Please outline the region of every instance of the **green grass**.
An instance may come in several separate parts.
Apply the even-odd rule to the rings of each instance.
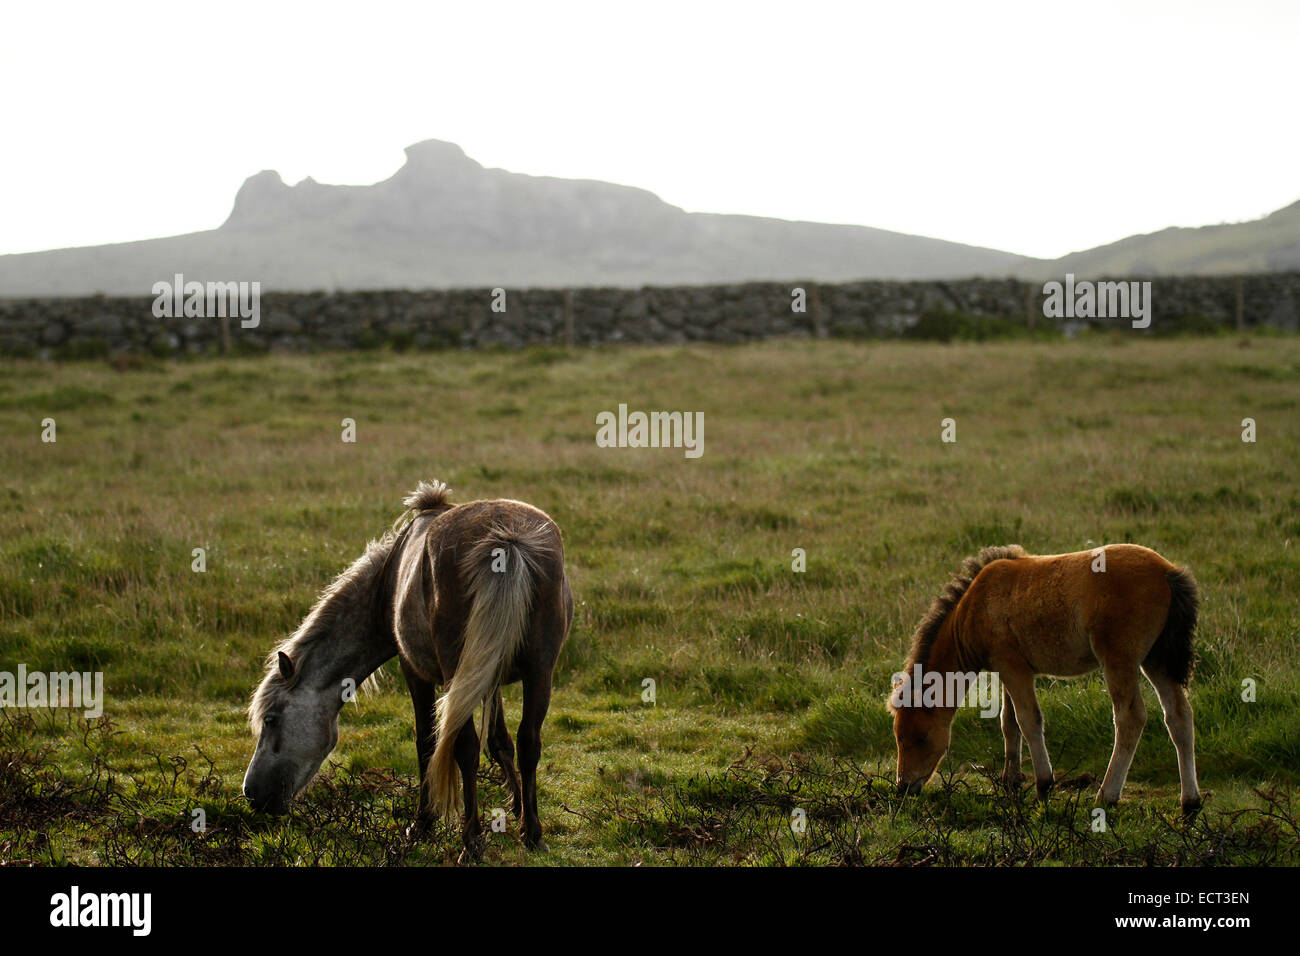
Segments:
[[[250,815],[237,792],[252,746],[242,714],[268,648],[298,624],[317,592],[398,515],[402,496],[422,477],[448,480],[457,499],[523,497],[550,512],[562,526],[578,610],[545,729],[540,804],[551,852],[525,855],[514,823],[490,840],[489,863],[989,863],[1296,862],[1289,805],[1300,784],[1300,669],[1297,665],[1300,504],[1295,467],[1300,447],[1300,341],[1294,338],[1138,340],[1102,334],[1068,342],[909,343],[773,342],[745,346],[419,353],[390,351],[193,361],[0,362],[0,670],[103,670],[107,719],[84,726],[66,712],[0,712],[0,859],[92,863],[442,863],[456,860],[456,834],[442,827],[424,844],[406,841],[416,769],[409,701],[394,663],[384,688],[346,708],[333,765],[287,821]],[[1177,822],[1177,766],[1155,702],[1114,827],[1099,835],[1089,829],[1092,787],[1066,788],[1045,812],[1025,797],[998,797],[983,774],[1001,762],[997,721],[959,714],[945,784],[900,805],[888,787],[894,747],[884,699],[915,622],[966,553],[1012,540],[1043,554],[1136,540],[1194,568],[1203,593],[1199,672],[1192,686],[1206,812],[1193,828]],[[1099,678],[1040,684],[1049,748],[1066,784],[1103,774],[1112,741],[1108,701]],[[688,461],[678,449],[598,449],[594,416],[618,406],[704,412],[704,457]],[[497,777],[482,784],[484,812],[505,802]],[[788,824],[795,808],[807,810],[808,832],[796,837]],[[56,418],[58,443],[41,443],[42,418]],[[956,419],[957,443],[940,443],[941,419]],[[356,419],[357,444],[341,442],[341,419]],[[1257,420],[1258,442],[1239,440],[1244,417]],[[207,549],[207,572],[190,570],[194,547]],[[196,836],[188,822],[201,806],[209,829]],[[643,678],[656,681],[656,704],[641,702]],[[805,549],[807,572],[791,571],[792,549]],[[1255,703],[1240,700],[1244,679],[1258,684]],[[505,698],[513,721],[519,710],[517,686]]]

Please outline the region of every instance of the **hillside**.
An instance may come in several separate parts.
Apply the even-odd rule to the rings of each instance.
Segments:
[[[0,295],[146,294],[153,282],[178,272],[210,278],[261,279],[264,288],[289,290],[506,286],[639,286],[802,278],[830,281],[860,278],[940,278],[982,274],[1007,275],[1035,261],[1009,253],[865,227],[686,212],[645,190],[601,182],[537,177],[482,167],[452,144],[429,140],[406,149],[407,161],[391,178],[370,186],[321,185],[310,178],[290,187],[272,170],[250,177],[240,189],[229,217],[218,229],[170,238],[0,257]]]

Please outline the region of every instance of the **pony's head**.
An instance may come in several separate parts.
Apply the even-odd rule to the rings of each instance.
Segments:
[[[405,501],[407,510],[387,533],[367,546],[366,551],[325,589],[298,629],[268,656],[266,672],[249,706],[249,722],[258,742],[243,783],[243,792],[253,809],[283,814],[295,796],[308,784],[338,742],[338,717],[345,701],[373,679],[368,676],[396,653],[391,620],[384,617],[393,606],[396,571],[393,559],[400,555],[420,517],[449,510],[448,489],[442,482],[422,483]]]
[[[900,794],[918,793],[934,773],[948,750],[957,700],[928,701],[925,693],[917,693],[911,684],[930,670],[938,672],[981,670],[982,661],[964,659],[952,622],[953,612],[958,608],[972,583],[984,567],[997,560],[1023,558],[1026,552],[1018,545],[983,548],[978,555],[966,558],[961,568],[942,589],[914,631],[905,668],[895,680],[889,706],[893,716],[897,751],[897,785]]]
[[[267,675],[255,698],[251,714],[258,742],[244,779],[242,790],[252,809],[277,814],[284,813],[293,799],[310,781],[337,743],[340,696],[336,687],[313,688],[304,680],[289,655],[282,650],[277,652],[276,669]]]
[[[908,694],[907,682],[911,674],[895,683],[889,706],[893,716],[894,733],[897,747],[897,770],[896,781],[899,795],[919,793],[938,767],[949,747],[954,708],[928,705]]]

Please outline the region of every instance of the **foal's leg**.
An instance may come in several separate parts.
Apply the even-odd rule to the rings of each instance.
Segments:
[[[519,759],[522,778],[522,789],[525,843],[531,849],[546,850],[538,815],[536,771],[541,753],[541,727],[549,706],[551,691],[551,674],[548,668],[543,671],[539,667],[539,672],[526,674],[523,680],[523,715],[518,732]]]
[[[521,817],[523,812],[523,802],[519,777],[515,765],[515,748],[506,725],[500,688],[498,687],[495,694],[493,719],[489,731],[489,748],[493,758],[504,772],[506,785],[511,795],[513,812],[517,817]]]
[[[1129,768],[1146,722],[1146,709],[1142,698],[1137,668],[1127,663],[1103,665],[1104,678],[1113,704],[1115,735],[1114,748],[1097,799],[1102,804],[1114,804],[1119,801]]]
[[[414,836],[427,830],[435,818],[429,802],[429,793],[426,784],[426,771],[436,746],[436,726],[435,713],[436,687],[431,683],[424,680],[403,660],[401,666],[413,704],[415,721],[415,738],[419,771],[419,795],[415,821],[407,836]]]
[[[1193,816],[1201,807],[1201,797],[1198,785],[1195,761],[1193,712],[1184,687],[1159,669],[1148,669],[1144,667],[1144,672],[1158,695],[1164,714],[1165,723],[1178,755],[1182,807],[1185,814]]]
[[[464,810],[462,835],[466,853],[473,860],[481,859],[482,849],[481,825],[478,814],[476,780],[479,762],[480,744],[473,720],[467,720],[456,737],[454,753],[462,777]]]
[[[1045,742],[1043,717],[1034,688],[1034,676],[1027,668],[1000,672],[1004,689],[1010,696],[1014,706],[1014,716],[1020,730],[1028,740],[1039,799],[1045,801],[1053,785],[1053,772]]]
[[[1014,706],[1009,691],[1003,686],[1002,694],[1001,727],[1004,738],[1005,763],[1002,778],[1004,786],[1013,791],[1018,789],[1021,780],[1022,736],[1016,717]]]

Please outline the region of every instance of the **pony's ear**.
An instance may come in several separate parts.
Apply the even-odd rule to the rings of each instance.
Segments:
[[[278,667],[280,676],[286,681],[291,680],[294,672],[294,666],[292,661],[288,655],[281,650],[278,654]]]
[[[891,684],[891,691],[886,708],[891,714],[896,712],[903,703],[903,697],[906,687],[908,676],[906,672],[897,672],[892,675]]]

